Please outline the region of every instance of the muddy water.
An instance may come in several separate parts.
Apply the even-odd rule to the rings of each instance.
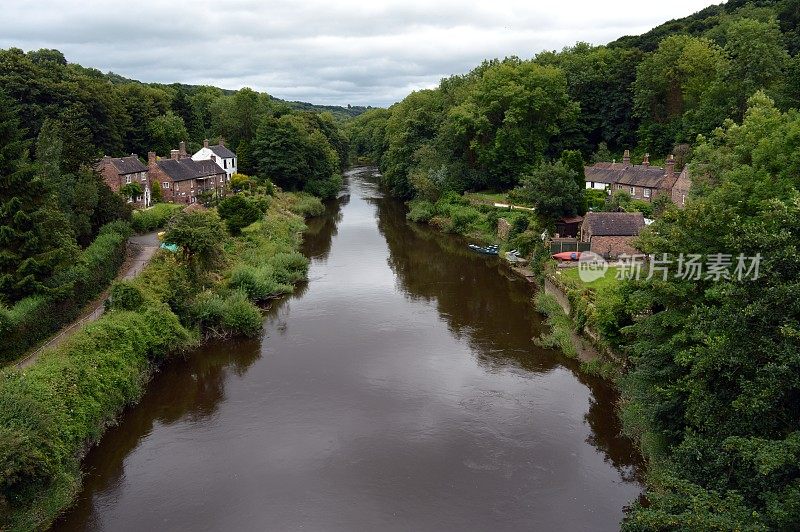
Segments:
[[[129,410],[85,460],[85,486],[78,503],[55,527],[61,530],[616,530],[625,505],[639,494],[638,461],[628,441],[620,437],[614,409],[615,393],[605,382],[578,374],[576,365],[558,353],[536,347],[532,341],[542,331],[542,318],[531,308],[529,287],[522,281],[503,275],[497,260],[473,254],[455,240],[406,223],[402,204],[382,197],[369,171],[361,168],[349,176],[350,196],[331,206],[326,216],[311,222],[304,249],[312,261],[309,283],[269,310],[261,340],[207,346],[184,361],[172,362],[153,380],[142,402]]]

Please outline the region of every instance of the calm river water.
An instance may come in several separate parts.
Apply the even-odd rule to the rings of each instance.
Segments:
[[[513,530],[616,530],[625,506],[640,493],[638,459],[629,442],[620,436],[613,389],[603,381],[579,374],[575,364],[558,353],[536,347],[532,340],[542,329],[542,318],[533,310],[529,285],[503,272],[498,260],[470,253],[459,241],[407,223],[402,203],[382,197],[369,168],[349,171],[349,196],[330,206],[326,216],[311,221],[303,250],[311,260],[310,281],[269,310],[261,340],[213,344],[168,365],[153,379],[142,402],[128,410],[85,459],[86,480],[78,504],[55,525],[57,530]]]

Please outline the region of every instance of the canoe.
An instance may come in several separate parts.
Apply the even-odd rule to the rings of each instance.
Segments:
[[[552,258],[559,260],[566,261],[578,261],[581,255],[581,252],[561,252],[552,255]]]
[[[499,255],[499,246],[497,245],[484,246],[480,246],[473,244],[468,244],[470,249],[479,253],[490,255]]]

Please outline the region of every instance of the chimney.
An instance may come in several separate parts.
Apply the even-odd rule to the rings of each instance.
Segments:
[[[210,148],[209,147],[209,141],[208,139],[204,139],[203,143],[203,147],[206,149]]]
[[[221,147],[225,147],[225,141],[223,137],[220,137],[219,140],[219,144]]]
[[[666,173],[667,177],[671,177],[670,178],[674,176],[674,166],[675,164],[674,155],[671,154],[668,159],[666,163]]]
[[[629,150],[626,149],[624,152],[623,159],[623,165],[627,166],[630,165],[630,154]]]
[[[154,166],[156,162],[156,153],[152,151],[148,151],[148,166]]]
[[[187,157],[186,146],[185,141],[180,141],[179,146],[179,158],[182,159]]]
[[[645,153],[644,156],[642,163],[643,166],[648,167],[649,167],[650,163],[649,160],[649,153]]]
[[[178,160],[179,156],[179,150],[176,150],[174,149],[170,151],[170,158],[174,160]]]

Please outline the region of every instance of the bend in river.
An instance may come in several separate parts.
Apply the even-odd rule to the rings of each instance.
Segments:
[[[499,273],[499,260],[470,253],[460,241],[406,222],[404,205],[379,193],[373,169],[361,168],[348,172],[350,195],[329,206],[326,216],[310,221],[304,248],[311,261],[310,281],[269,309],[262,340],[209,344],[188,358],[167,364],[150,384],[143,401],[128,410],[85,459],[85,488],[76,506],[54,526],[59,530],[292,530],[532,530],[615,530],[625,506],[640,493],[639,459],[621,432],[614,408],[616,393],[606,382],[578,373],[577,364],[556,352],[536,347],[531,339],[542,333],[542,318],[534,311],[527,283]]]

